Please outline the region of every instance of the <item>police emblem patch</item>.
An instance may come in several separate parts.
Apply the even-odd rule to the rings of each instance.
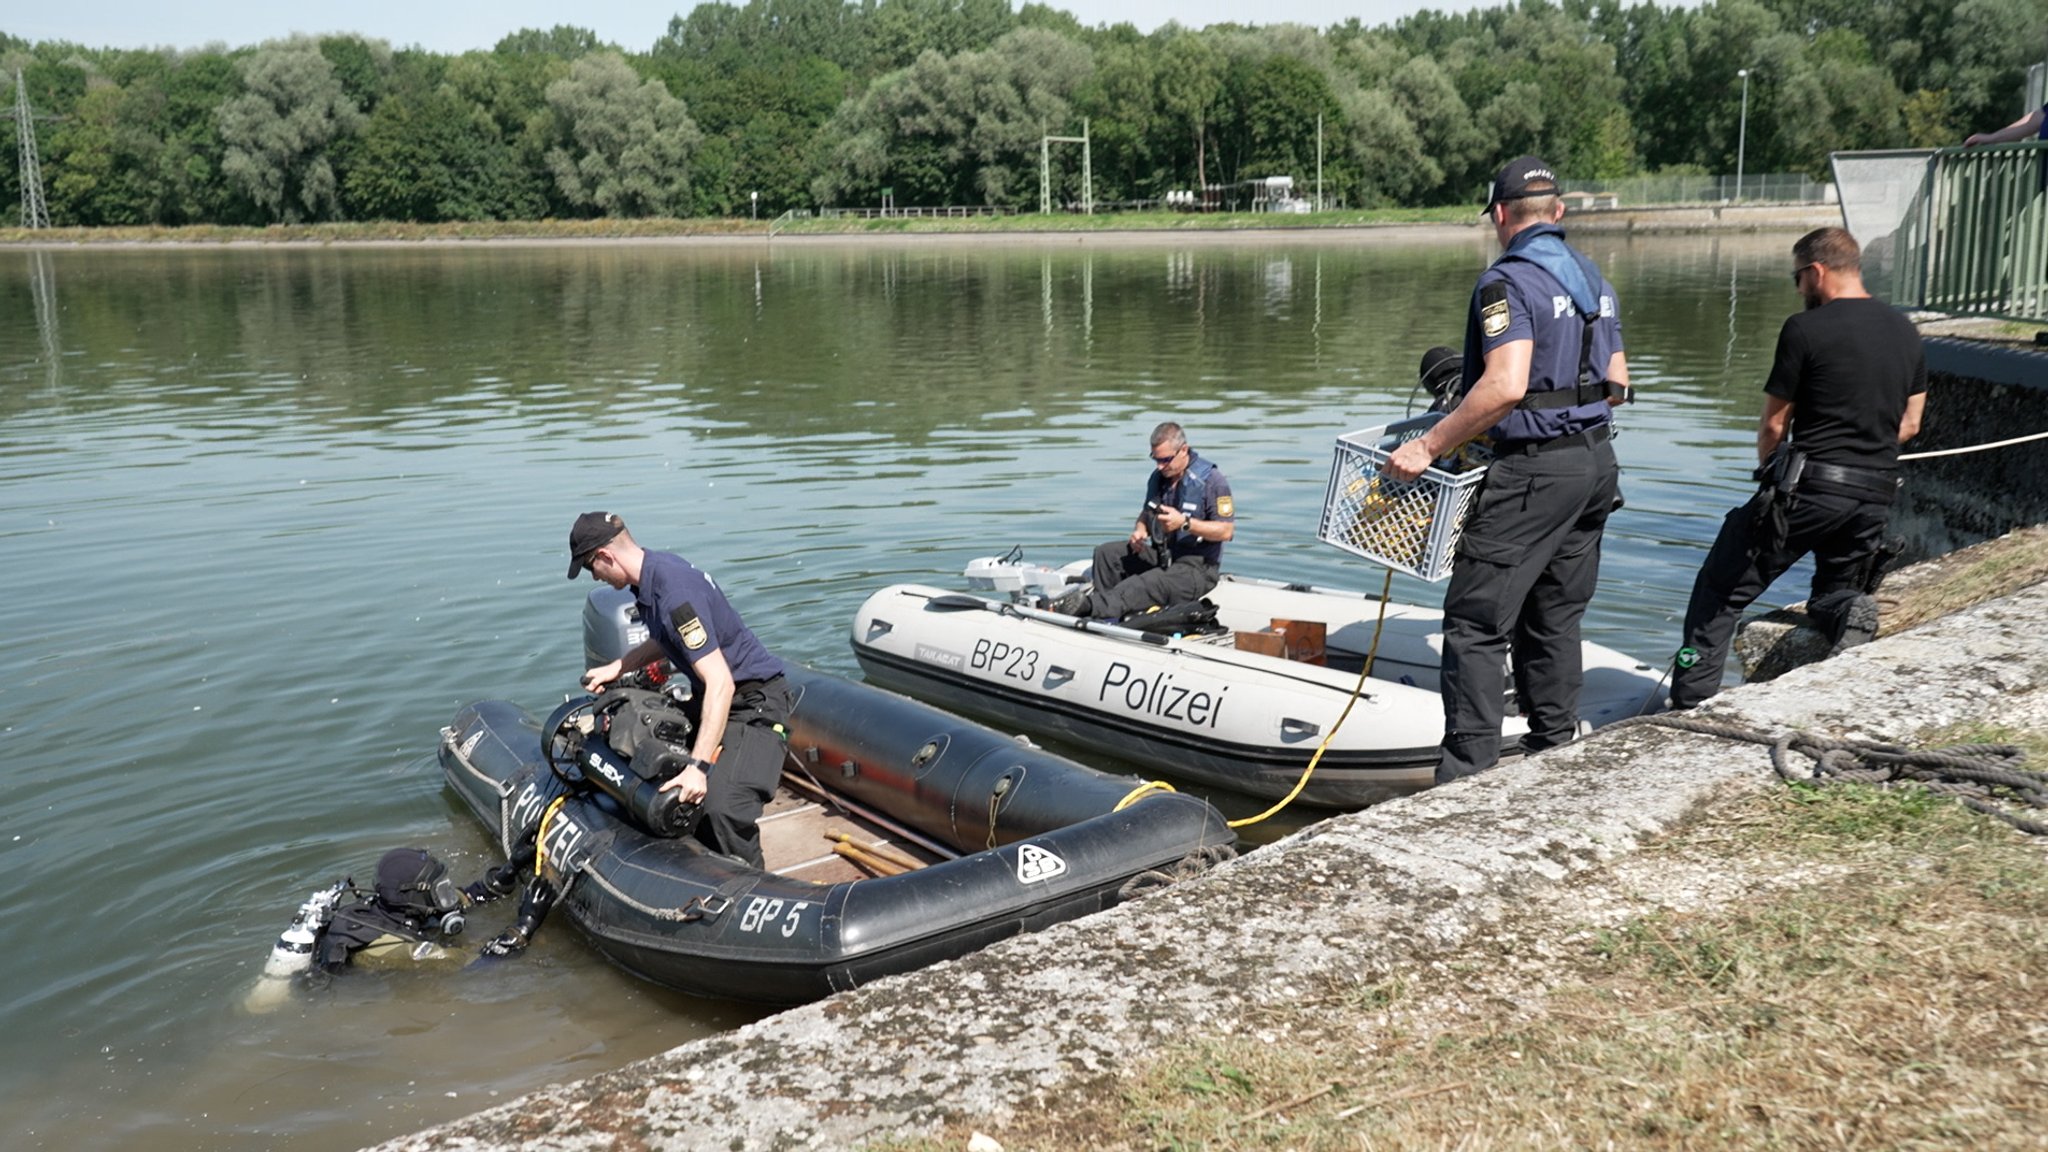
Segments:
[[[1483,335],[1489,339],[1499,336],[1507,330],[1511,318],[1506,285],[1499,283],[1485,285],[1480,291],[1480,316]]]
[[[1227,494],[1218,498],[1216,506],[1218,516],[1226,519],[1234,516],[1234,506],[1232,497]]]
[[[708,633],[698,615],[690,604],[684,603],[671,612],[671,622],[675,627],[685,648],[690,651],[695,651],[704,647],[708,641]]]

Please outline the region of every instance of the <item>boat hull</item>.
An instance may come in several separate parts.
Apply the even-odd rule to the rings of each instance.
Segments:
[[[991,596],[970,596],[921,585],[894,585],[872,594],[856,615],[850,640],[865,675],[873,682],[955,710],[1104,752],[1184,778],[1268,798],[1288,795],[1319,748],[1323,753],[1298,801],[1323,807],[1355,808],[1431,786],[1442,729],[1439,612],[1408,605],[1390,605],[1382,623],[1378,599],[1354,593],[1226,576],[1211,596],[1231,632],[1269,629],[1276,620],[1316,621],[1326,629],[1328,664],[1318,665],[1237,649],[1231,635],[1200,638],[1150,635],[1026,608]],[[1581,715],[1596,726],[1634,713],[1656,680],[1647,668],[1620,654],[1589,644]],[[1511,754],[1527,727],[1510,706],[1501,744]],[[1367,652],[1373,653],[1373,672],[1354,701]]]
[[[790,674],[797,701],[790,723],[791,772],[843,798],[871,807],[962,854],[901,875],[821,883],[751,868],[688,839],[656,839],[627,822],[608,796],[568,790],[542,760],[538,723],[510,702],[488,701],[464,707],[441,741],[440,758],[448,783],[506,850],[543,821],[541,856],[565,890],[553,917],[571,919],[604,955],[635,975],[693,994],[787,1006],[970,952],[995,941],[1112,906],[1141,878],[1227,857],[1234,837],[1215,809],[1192,796],[1154,793],[1117,810],[1139,781],[1109,776],[877,688],[798,669]]]

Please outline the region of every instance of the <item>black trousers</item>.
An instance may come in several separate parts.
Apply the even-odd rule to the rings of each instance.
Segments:
[[[1769,549],[1758,546],[1759,521],[1768,513],[1768,498],[1763,494],[1729,512],[1695,580],[1683,626],[1680,666],[1675,670],[1670,696],[1673,707],[1693,707],[1719,692],[1732,637],[1742,612],[1799,559],[1811,551],[1816,565],[1807,611],[1824,629],[1836,628],[1849,603],[1864,593],[1870,565],[1882,542],[1890,505],[1849,496],[1801,491],[1790,497],[1784,541]],[[1687,668],[1685,648],[1696,658]]]
[[[1214,588],[1219,579],[1220,568],[1196,557],[1183,557],[1164,567],[1157,566],[1148,552],[1132,552],[1128,539],[1106,542],[1095,550],[1091,575],[1093,583],[1086,614],[1093,618],[1114,619],[1155,606],[1163,607],[1198,599]]]
[[[1491,463],[1457,545],[1457,560],[1444,603],[1442,687],[1446,731],[1435,776],[1438,784],[1482,771],[1497,763],[1505,714],[1506,667],[1512,654],[1516,702],[1530,724],[1523,748],[1534,751],[1568,742],[1576,734],[1578,697],[1584,679],[1580,624],[1598,580],[1601,538],[1619,488],[1618,465],[1605,430],[1596,439],[1557,446],[1547,451],[1504,454]]]
[[[758,825],[759,816],[778,786],[787,746],[774,726],[787,723],[791,705],[785,681],[779,676],[768,681],[749,681],[738,686],[718,758],[708,775],[708,791],[696,837],[710,847],[760,868],[763,864]]]

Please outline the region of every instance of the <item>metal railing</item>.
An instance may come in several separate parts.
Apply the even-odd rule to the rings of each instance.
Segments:
[[[1740,203],[1759,204],[1818,204],[1826,201],[1829,187],[1801,173],[1751,173],[1740,179],[1727,175],[1684,175],[1656,174],[1605,180],[1565,180],[1562,186],[1568,197],[1585,198],[1589,207],[1636,207]]]
[[[990,205],[953,205],[955,206],[871,208],[820,208],[816,214],[822,219],[848,218],[865,219],[993,217],[1018,214],[1017,209]]]
[[[2048,322],[2048,142],[2033,141],[2016,144],[1930,150],[1840,153],[1832,157],[1846,225],[1862,245],[1864,281],[1874,292],[1906,307],[2034,322]]]
[[[2048,141],[1938,150],[1932,158],[1926,189],[1926,208],[1917,229],[1902,230],[1903,240],[1916,240],[1924,253],[1918,298],[1927,309],[2029,320],[2048,320]]]

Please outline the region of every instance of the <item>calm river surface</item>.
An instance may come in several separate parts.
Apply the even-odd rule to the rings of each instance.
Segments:
[[[951,584],[968,558],[1023,544],[1031,557],[1065,561],[1126,530],[1148,469],[1145,433],[1169,416],[1231,477],[1240,514],[1233,569],[1377,590],[1380,572],[1313,539],[1335,434],[1403,416],[1421,351],[1459,338],[1463,302],[1493,243],[1476,228],[1469,238],[1251,238],[1201,241],[584,246],[0,252],[0,751],[14,796],[0,834],[9,893],[0,907],[0,1125],[15,1148],[349,1149],[749,1021],[754,1010],[672,995],[617,974],[558,923],[518,962],[458,973],[350,974],[265,1016],[239,1009],[274,938],[307,892],[408,843],[429,847],[466,879],[489,863],[490,844],[444,792],[431,757],[438,730],[466,700],[498,695],[544,712],[579,672],[581,585],[562,580],[568,522],[591,507],[622,512],[647,544],[681,551],[717,575],[769,646],[796,661],[855,675],[846,629],[867,591],[904,578]],[[1742,496],[1761,384],[1778,324],[1795,307],[1786,237],[1585,239],[1620,291],[1630,359],[1642,394],[1618,442],[1629,506],[1614,518],[1588,636],[1658,663],[1674,644],[1674,616],[1721,514]],[[1396,596],[1437,603],[1442,587],[1400,579]]]

